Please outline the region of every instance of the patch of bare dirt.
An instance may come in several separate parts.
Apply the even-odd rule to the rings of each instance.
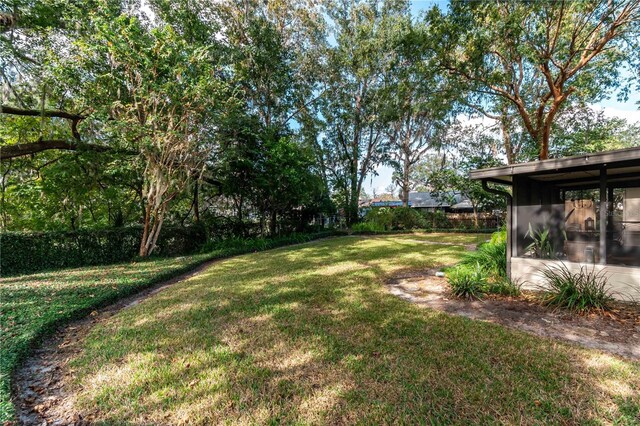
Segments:
[[[407,275],[394,278],[387,283],[389,291],[396,296],[418,305],[477,320],[488,321],[531,333],[537,335],[567,341],[632,359],[640,359],[640,306],[636,304],[616,302],[612,310],[608,312],[580,315],[562,310],[548,308],[537,303],[535,293],[529,292],[517,297],[488,296],[481,300],[467,300],[455,298],[451,293],[445,278],[435,276],[437,270],[430,270],[425,273]]]

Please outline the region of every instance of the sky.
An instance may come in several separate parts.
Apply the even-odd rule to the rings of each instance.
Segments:
[[[640,93],[636,92],[632,92],[629,96],[629,100],[625,102],[619,102],[614,94],[608,99],[592,105],[595,108],[604,111],[604,115],[610,118],[617,117],[623,118],[631,123],[640,122],[640,110],[638,109],[640,104]],[[387,192],[386,189],[392,182],[392,169],[388,166],[379,166],[377,169],[377,176],[373,175],[368,175],[364,183],[364,189],[368,195],[379,194]],[[435,5],[439,6],[442,9],[446,9],[448,4],[448,0],[414,0],[411,4],[411,12],[415,16]]]

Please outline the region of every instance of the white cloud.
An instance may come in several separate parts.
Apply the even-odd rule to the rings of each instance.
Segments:
[[[602,106],[594,105],[593,107],[598,110],[603,111],[605,116],[609,118],[621,118],[626,119],[628,123],[632,124],[635,123],[640,122],[640,110],[636,109],[623,109],[607,106]]]

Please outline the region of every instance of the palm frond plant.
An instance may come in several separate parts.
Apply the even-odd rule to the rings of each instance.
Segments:
[[[550,237],[550,232],[549,228],[545,228],[538,230],[533,230],[531,223],[528,226],[528,231],[524,237],[532,238],[533,242],[527,246],[525,250],[534,258],[549,259],[554,258],[554,251],[553,244]]]

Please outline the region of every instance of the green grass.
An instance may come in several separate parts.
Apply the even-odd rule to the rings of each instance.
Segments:
[[[394,237],[405,240],[410,240],[428,242],[456,244],[479,244],[485,242],[491,238],[491,234],[479,233],[463,233],[465,234],[457,233],[426,233],[417,231],[412,233],[407,233],[394,235]]]
[[[249,423],[272,424],[528,424],[636,424],[639,420],[640,364],[511,330],[500,326],[423,309],[388,294],[383,284],[388,275],[457,262],[464,247],[424,244],[406,236],[370,237],[348,237],[325,240],[308,245],[242,256],[217,263],[204,272],[120,313],[92,330],[79,357],[72,361],[76,407],[106,424],[174,424]]]
[[[9,399],[10,375],[17,364],[40,338],[49,333],[59,324],[84,316],[93,309],[135,292],[156,282],[164,280],[191,269],[208,258],[206,254],[167,259],[159,259],[143,262],[62,270],[15,277],[0,278],[0,422],[12,419],[13,409]]]
[[[104,266],[97,266],[46,272],[28,275],[0,278],[0,423],[13,419],[14,411],[10,399],[10,375],[18,364],[41,339],[60,325],[84,316],[99,307],[136,292],[155,283],[163,281],[192,269],[206,260],[243,253],[260,251],[275,247],[303,242],[332,235],[332,230],[313,234],[297,234],[268,239],[231,240],[209,245],[207,254],[202,254]]]

